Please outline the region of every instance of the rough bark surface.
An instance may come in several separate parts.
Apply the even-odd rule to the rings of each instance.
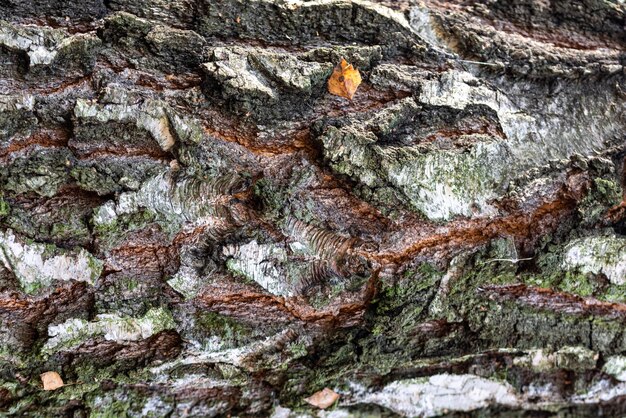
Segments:
[[[626,139],[626,5],[616,0],[365,1],[357,0],[0,0],[0,413],[9,416],[198,416],[614,416],[626,415],[626,202],[624,198]],[[325,84],[342,57],[361,71],[363,82],[352,101],[328,94]],[[331,410],[321,411],[303,400],[326,387],[341,395]],[[44,392],[39,375],[57,371],[67,386]]]

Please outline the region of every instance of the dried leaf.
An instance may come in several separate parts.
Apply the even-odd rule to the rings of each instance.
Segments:
[[[331,406],[339,399],[340,395],[328,388],[324,388],[324,389],[315,393],[311,396],[304,399],[308,404],[312,405],[321,409],[325,409]]]
[[[63,380],[58,373],[53,371],[49,371],[44,373],[40,375],[43,385],[44,390],[55,390],[59,388],[64,386]]]
[[[362,80],[361,76],[357,68],[356,69],[344,59],[342,58],[341,62],[336,66],[328,82],[328,91],[332,94],[352,100],[356,91]]]

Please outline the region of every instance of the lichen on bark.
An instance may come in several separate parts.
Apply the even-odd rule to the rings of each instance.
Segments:
[[[75,1],[0,1],[0,415],[44,417],[191,416],[620,416],[626,414],[626,146],[625,6],[622,1],[326,0],[97,0]],[[327,81],[342,58],[359,70],[363,81],[351,101],[328,93]],[[341,396],[331,410],[323,412],[303,400],[326,387]],[[45,392],[38,376],[56,371],[67,385]]]

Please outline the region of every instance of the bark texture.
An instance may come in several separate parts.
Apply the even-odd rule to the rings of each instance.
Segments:
[[[626,5],[616,0],[363,1],[359,0],[0,0],[0,413],[7,416],[136,417],[269,416],[625,416],[626,410],[626,203],[624,199],[626,141]],[[352,101],[328,94],[325,84],[342,57],[359,69],[364,80]],[[331,411],[320,411],[303,400],[326,387],[342,395]],[[68,386],[43,392],[40,373],[56,371]]]

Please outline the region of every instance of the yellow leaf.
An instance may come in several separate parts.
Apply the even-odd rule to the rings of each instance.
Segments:
[[[342,58],[341,62],[336,66],[328,82],[328,91],[332,94],[352,100],[358,87],[361,83],[362,79],[358,69],[356,69],[344,59]]]
[[[43,385],[44,390],[55,390],[59,388],[64,386],[63,380],[58,373],[53,371],[49,371],[44,373],[40,375]]]
[[[324,388],[324,389],[315,393],[311,396],[303,400],[312,405],[321,409],[325,409],[331,406],[339,399],[340,395],[328,388]]]

